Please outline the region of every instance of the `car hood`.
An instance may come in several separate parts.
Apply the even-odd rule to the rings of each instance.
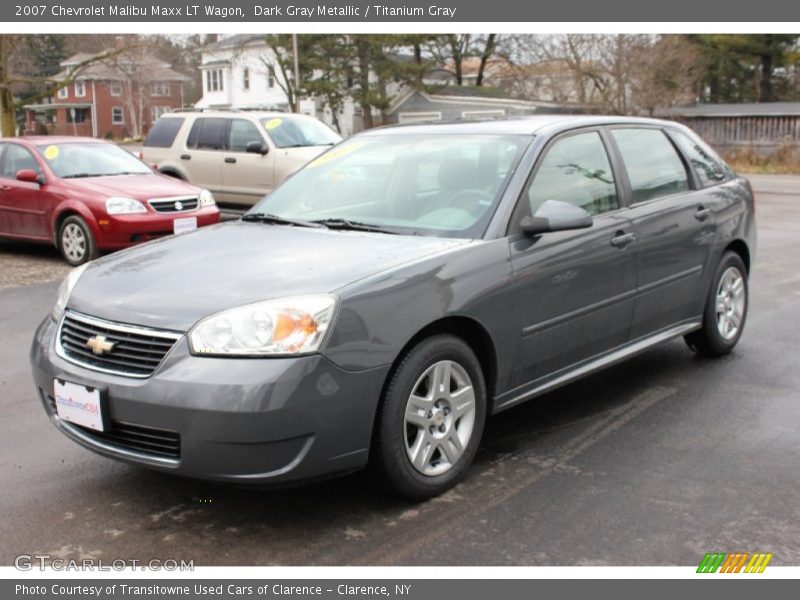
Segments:
[[[162,175],[154,174],[128,175],[82,178],[62,180],[74,189],[91,192],[105,196],[119,196],[130,197],[139,200],[198,194],[198,188],[180,180]]]
[[[225,309],[265,299],[302,294],[333,292],[349,284],[379,272],[466,244],[464,240],[281,226],[237,221],[204,228],[192,233],[166,238],[108,256],[91,263],[77,283],[68,302],[69,308],[89,315],[114,321],[182,331],[187,330],[201,318]]]

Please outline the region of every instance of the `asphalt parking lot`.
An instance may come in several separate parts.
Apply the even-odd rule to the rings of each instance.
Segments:
[[[421,504],[404,503],[375,493],[362,475],[281,491],[244,490],[179,479],[101,458],[72,443],[51,426],[34,394],[26,355],[34,328],[50,309],[59,278],[67,271],[53,250],[0,242],[0,383],[3,415],[0,419],[0,487],[4,491],[0,541],[0,564],[12,564],[15,555],[41,553],[68,559],[193,559],[196,565],[473,565],[696,565],[707,551],[772,552],[774,565],[800,565],[800,269],[800,176],[755,176],[759,244],[751,284],[751,305],[746,331],[734,354],[721,360],[698,359],[679,339],[490,420],[476,463],[466,481],[444,496]]]

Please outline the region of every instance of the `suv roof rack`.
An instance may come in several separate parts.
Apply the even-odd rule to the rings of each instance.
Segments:
[[[173,109],[171,113],[204,112],[231,112],[235,113],[244,112],[274,112],[287,113],[288,111],[281,108],[266,106],[249,106],[247,107],[234,108],[222,107],[204,107],[200,108],[184,107]]]

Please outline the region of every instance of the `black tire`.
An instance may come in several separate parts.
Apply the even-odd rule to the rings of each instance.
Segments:
[[[686,344],[700,355],[711,357],[717,357],[729,354],[736,345],[741,336],[745,325],[749,301],[749,292],[746,267],[740,256],[734,252],[729,252],[724,253],[718,265],[708,293],[704,310],[702,328],[685,336]],[[723,336],[718,323],[717,296],[723,276],[729,273],[732,268],[741,275],[743,307],[736,332],[728,337]]]
[[[57,246],[65,261],[73,266],[78,266],[97,257],[97,248],[90,228],[81,216],[71,215],[62,222],[59,228],[57,242]]]
[[[372,473],[388,492],[413,500],[422,500],[436,496],[451,488],[462,479],[473,460],[480,443],[486,415],[486,387],[480,364],[471,348],[459,338],[451,335],[439,334],[423,340],[401,358],[386,387],[376,419],[376,428],[370,461]],[[429,428],[407,423],[406,411],[412,392],[418,392],[426,383],[421,378],[430,371],[428,377],[432,382],[437,364],[451,367],[445,371],[449,387],[445,398],[435,399],[438,394],[430,391],[434,409],[425,415],[426,408],[416,415],[423,420],[432,415]],[[411,439],[420,434],[430,441],[432,459],[428,467],[433,470],[447,468],[442,474],[425,474],[412,464],[410,456]],[[466,407],[463,394],[460,400],[450,398],[450,391],[461,386],[464,391],[469,382],[474,394],[474,412],[472,416],[458,417],[459,408],[447,409],[459,403]],[[471,431],[458,457],[450,463],[446,454],[456,455],[460,450],[447,440],[453,440],[461,428],[469,429],[471,421]],[[442,435],[439,440],[432,439],[434,418],[440,419],[435,435]],[[447,452],[442,451],[446,444]]]

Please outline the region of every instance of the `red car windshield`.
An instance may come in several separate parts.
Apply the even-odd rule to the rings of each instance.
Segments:
[[[52,171],[60,178],[96,177],[152,173],[151,169],[131,154],[115,145],[106,143],[80,142],[68,142],[56,144],[42,145],[37,147],[37,151],[45,160]]]

